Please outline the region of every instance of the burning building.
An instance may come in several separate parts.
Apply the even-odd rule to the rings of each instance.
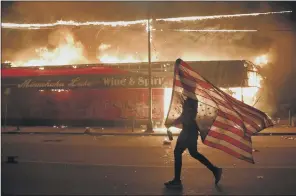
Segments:
[[[69,126],[110,126],[121,125],[129,123],[133,120],[138,124],[146,124],[148,117],[148,63],[125,63],[123,64],[90,64],[38,67],[6,67],[2,63],[2,93],[7,96],[2,101],[2,123],[6,123],[10,125],[44,125],[49,126],[65,124]],[[260,90],[261,78],[255,65],[248,61],[239,60],[235,61],[199,61],[187,62],[197,71],[211,82],[236,98],[248,104],[253,105],[258,100],[257,96]],[[152,68],[152,120],[160,124],[165,120],[168,110],[172,91],[174,62],[156,62],[151,64]]]

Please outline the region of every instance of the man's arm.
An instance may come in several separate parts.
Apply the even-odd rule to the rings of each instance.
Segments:
[[[182,115],[173,121],[173,122],[165,124],[166,128],[170,128],[171,126],[175,126],[181,124],[182,123],[183,115],[181,114]]]

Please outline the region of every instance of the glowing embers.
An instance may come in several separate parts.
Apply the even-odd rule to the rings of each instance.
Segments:
[[[132,25],[139,25],[137,24],[149,26],[147,20],[124,21],[116,21],[112,22],[100,21],[92,21],[82,22],[72,21],[74,20],[67,21],[59,20],[58,22],[52,23],[39,24],[37,23],[26,24],[12,23],[3,23],[1,24],[2,28],[23,29],[35,29],[48,28],[62,26],[101,26],[122,27],[126,27]],[[292,11],[280,11],[276,12],[265,12],[257,13],[235,14],[220,15],[204,16],[191,16],[187,17],[167,18],[159,18],[155,21],[174,22],[192,21],[207,20],[213,19],[232,18],[240,17],[257,16],[264,15],[279,14],[283,14],[292,13]],[[150,22],[153,20],[151,19],[148,21]],[[148,31],[147,27],[145,31]]]

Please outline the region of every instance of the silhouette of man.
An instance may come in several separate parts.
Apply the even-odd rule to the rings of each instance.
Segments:
[[[175,125],[182,123],[183,128],[178,138],[174,151],[174,171],[175,175],[174,179],[165,183],[166,188],[182,188],[182,183],[180,178],[181,174],[182,164],[182,156],[183,152],[187,149],[192,157],[198,160],[208,168],[213,174],[215,178],[215,185],[220,181],[222,173],[222,169],[215,166],[204,156],[197,151],[197,143],[199,132],[199,128],[196,122],[196,118],[198,105],[198,101],[190,98],[187,98],[182,105],[183,109],[182,113],[179,118],[171,123],[164,125],[168,128]]]

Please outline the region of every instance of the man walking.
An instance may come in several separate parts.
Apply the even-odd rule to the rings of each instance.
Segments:
[[[182,184],[180,176],[181,176],[182,162],[182,156],[183,152],[187,149],[192,157],[198,160],[208,168],[213,174],[215,178],[215,185],[220,181],[222,173],[222,169],[215,166],[204,156],[197,151],[197,143],[199,132],[198,133],[199,128],[196,122],[196,118],[198,105],[198,101],[188,97],[183,104],[183,109],[182,113],[179,118],[170,124],[164,125],[168,128],[175,125],[182,123],[183,127],[181,132],[178,138],[174,151],[174,156],[175,162],[174,169],[175,175],[174,179],[165,183],[166,188],[182,188]]]

